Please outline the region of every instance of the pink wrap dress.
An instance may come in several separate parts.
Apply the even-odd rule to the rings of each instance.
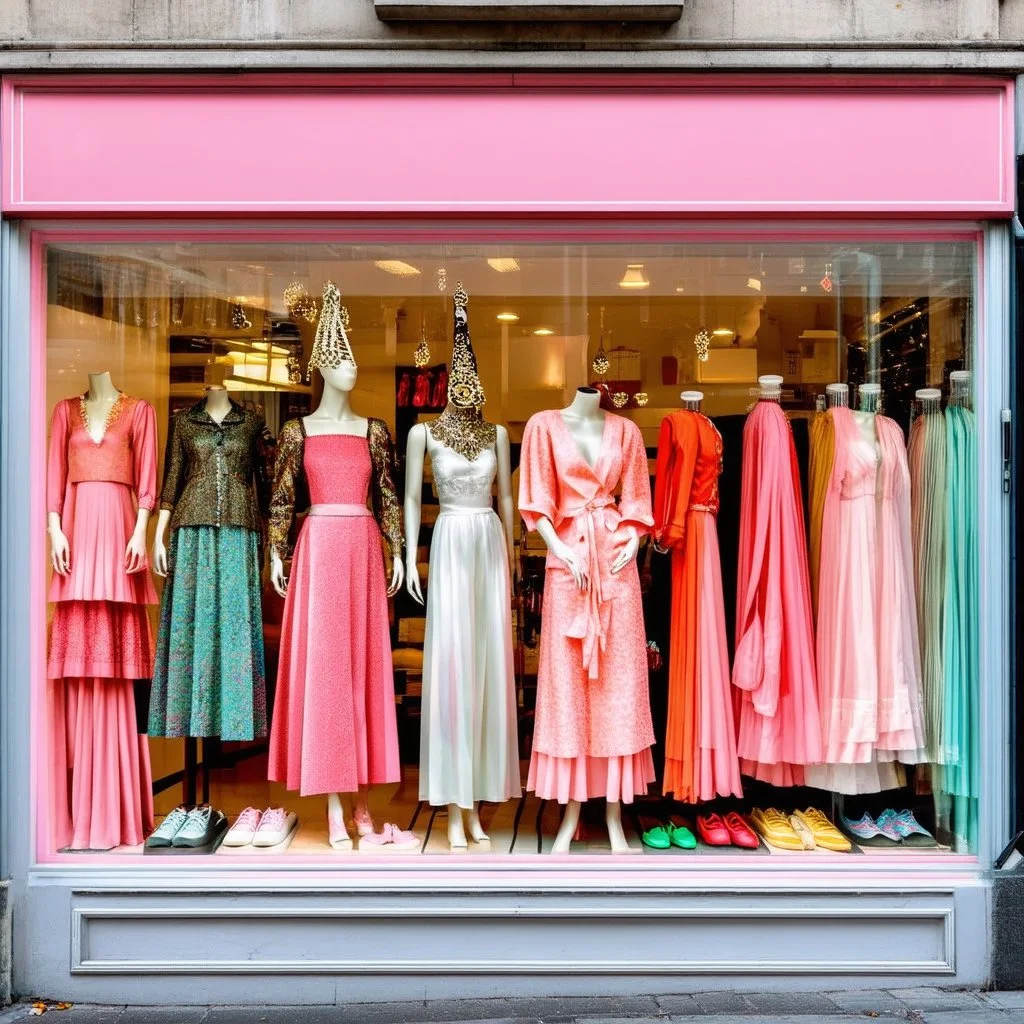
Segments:
[[[649,701],[646,647],[639,578],[635,559],[614,575],[610,568],[627,537],[626,525],[645,535],[653,524],[648,463],[641,433],[631,421],[606,413],[601,454],[591,467],[558,410],[548,410],[530,417],[524,433],[521,454],[519,508],[528,529],[535,529],[542,518],[550,521],[561,541],[572,548],[589,568],[591,588],[581,593],[566,566],[549,551],[546,568],[534,738],[527,788],[543,799],[584,801],[594,797],[631,802],[655,777],[651,748],[654,738]]]

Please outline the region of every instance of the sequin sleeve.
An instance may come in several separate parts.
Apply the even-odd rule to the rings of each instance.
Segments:
[[[373,468],[371,483],[371,495],[373,512],[380,528],[387,540],[392,558],[401,558],[404,545],[401,504],[399,500],[395,483],[396,471],[395,448],[387,425],[380,419],[371,419],[369,423],[368,438]]]
[[[300,420],[290,420],[284,426],[279,437],[273,490],[270,503],[269,538],[271,549],[283,558],[287,558],[291,555],[289,540],[292,525],[295,518],[299,480],[302,472],[304,437]]]
[[[259,514],[263,519],[268,518],[273,486],[274,453],[277,441],[267,426],[263,415],[259,414],[255,429],[254,450],[254,480]]]

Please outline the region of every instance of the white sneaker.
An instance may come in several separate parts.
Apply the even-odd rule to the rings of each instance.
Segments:
[[[250,845],[254,840],[256,834],[261,825],[264,813],[252,806],[245,808],[239,815],[228,832],[223,842],[226,847],[240,847]]]
[[[298,822],[296,813],[280,808],[270,808],[263,812],[262,818],[252,841],[253,847],[272,847],[283,843],[297,826]]]

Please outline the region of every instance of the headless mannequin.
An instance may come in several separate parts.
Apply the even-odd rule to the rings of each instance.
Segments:
[[[356,365],[346,361],[336,368],[319,368],[325,384],[320,403],[314,413],[302,418],[306,436],[335,435],[367,436],[369,421],[352,410],[350,396],[358,377]],[[345,810],[341,794],[331,792],[327,797],[329,841],[332,848],[341,852],[353,851],[353,840],[347,829]],[[353,796],[353,814],[354,826],[360,836],[370,835],[376,830],[368,807],[368,788],[362,787]],[[274,549],[271,553],[271,582],[280,597],[286,597],[288,584],[281,555]],[[404,573],[402,559],[394,559],[388,597],[393,596],[402,584]]]
[[[153,547],[153,565],[155,573],[161,577],[167,577],[168,561],[166,543],[167,528],[172,516],[172,510],[160,509],[158,516]],[[230,410],[231,402],[227,389],[221,385],[212,385],[206,389],[206,411],[213,421],[220,425]]]
[[[826,400],[829,408],[849,406],[849,385],[842,383],[832,383],[827,386],[826,391]]]
[[[406,588],[411,597],[420,604],[424,604],[417,562],[417,554],[421,517],[424,458],[427,448],[427,425],[418,423],[411,430],[407,441],[404,513],[406,549]],[[504,426],[497,425],[495,446],[497,466],[498,510],[505,534],[510,570],[513,564],[514,526],[514,509],[511,481],[511,464],[508,432]],[[457,804],[448,804],[448,837],[450,849],[454,851],[468,849],[463,811]],[[489,842],[489,838],[480,821],[478,803],[468,813],[470,835],[476,843]]]
[[[595,389],[581,386],[570,406],[560,412],[567,428],[579,447],[581,456],[593,467],[601,455],[606,414],[600,409],[600,393]],[[540,518],[536,529],[547,545],[549,551],[568,568],[581,592],[588,590],[590,583],[587,570],[573,550],[559,539],[551,522],[545,518]],[[578,828],[581,805],[579,801],[569,800],[551,852],[555,854],[567,853]],[[621,853],[629,851],[621,820],[621,803],[609,801],[606,807],[606,821],[612,852]],[[624,530],[628,536],[612,563],[611,572],[618,573],[636,557],[639,546],[639,537],[634,527],[629,527]]]
[[[862,384],[859,389],[858,395],[860,408],[853,414],[864,443],[870,445],[872,450],[875,454],[876,462],[880,460],[881,450],[877,440],[876,419],[879,408],[881,387],[877,384]]]
[[[700,412],[704,395],[702,392],[694,390],[682,391],[680,397],[683,409],[689,411]]]
[[[88,374],[89,386],[85,399],[85,406],[88,432],[94,442],[101,443],[105,434],[105,424],[111,410],[122,394],[113,384],[109,370]],[[151,510],[139,508],[133,533],[127,544],[123,564],[126,572],[133,575],[146,567],[146,534]],[[62,528],[61,518],[58,513],[50,512],[46,518],[51,547],[51,563],[54,572],[65,576],[70,573],[70,546]]]

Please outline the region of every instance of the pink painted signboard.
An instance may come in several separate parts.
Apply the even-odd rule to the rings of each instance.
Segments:
[[[106,78],[73,76],[4,80],[2,210],[9,215],[100,214],[507,214],[816,215],[1009,216],[1013,209],[1013,83],[998,79],[933,79],[690,77],[683,75],[585,76],[487,74],[465,75]]]

